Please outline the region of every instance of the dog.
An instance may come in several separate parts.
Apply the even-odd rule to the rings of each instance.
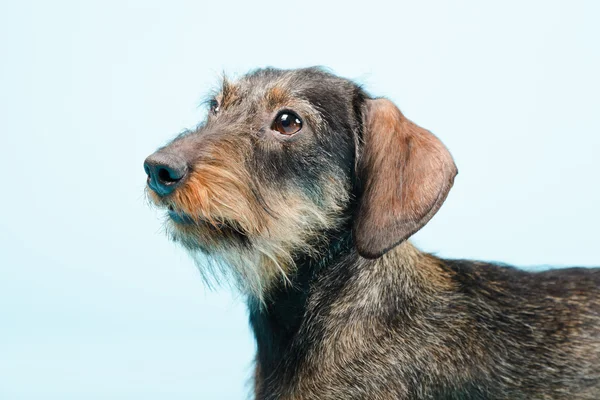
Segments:
[[[247,299],[251,325],[257,344],[254,391],[256,400],[427,399],[600,399],[600,269],[573,268],[533,273],[502,265],[464,260],[445,260],[418,250],[407,240],[433,217],[448,195],[458,171],[451,154],[436,136],[407,119],[389,99],[371,97],[361,86],[319,68],[284,70],[269,68],[254,71],[233,82],[226,80],[209,103],[207,119],[194,130],[184,132],[145,160],[148,197],[167,214],[166,228],[170,237],[191,253],[208,283],[228,282],[240,289]]]

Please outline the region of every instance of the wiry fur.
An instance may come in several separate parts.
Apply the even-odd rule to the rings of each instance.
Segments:
[[[370,98],[358,85],[315,68],[300,70],[259,69],[235,82],[225,81],[215,99],[219,107],[194,131],[182,135],[158,152],[170,152],[188,161],[189,173],[173,194],[160,196],[150,190],[148,195],[158,207],[170,207],[173,214],[186,216],[185,223],[172,218],[165,223],[170,236],[192,254],[206,278],[216,275],[235,283],[248,297],[251,324],[257,343],[254,393],[257,400],[368,399],[600,399],[600,269],[579,268],[533,273],[501,265],[460,260],[446,260],[421,252],[404,240],[426,223],[441,206],[457,172],[449,152],[435,136],[406,119],[390,101]],[[303,129],[295,136],[283,137],[270,129],[272,119],[283,110],[295,111],[304,121]]]
[[[240,190],[233,185],[220,187],[213,182],[221,180],[208,174],[203,176],[212,184],[204,186],[198,185],[195,173],[190,179],[189,185],[202,188],[192,201],[186,198],[182,201],[173,200],[172,207],[188,215],[196,215],[203,218],[203,223],[182,226],[170,220],[166,220],[166,229],[171,238],[184,246],[198,263],[199,269],[207,283],[223,281],[235,283],[239,290],[262,300],[263,296],[270,285],[276,281],[289,283],[288,275],[294,271],[295,266],[293,254],[300,251],[309,254],[316,254],[314,247],[320,240],[320,235],[340,223],[337,218],[348,201],[348,189],[342,185],[329,185],[333,193],[331,203],[326,207],[321,208],[314,204],[301,193],[287,193],[285,197],[274,193],[263,193],[263,207],[258,207],[251,213],[247,212],[252,206],[244,203],[244,198],[238,198],[244,190]],[[228,221],[244,239],[240,241],[225,240],[218,234],[223,229],[219,223],[223,221]],[[156,202],[160,202],[155,194],[150,194],[151,198]],[[204,199],[217,199],[214,204]],[[182,194],[194,191],[181,190]]]
[[[272,362],[266,356],[260,366],[266,365],[271,375],[259,377],[259,399],[597,399],[600,393],[599,300],[600,271],[590,269],[574,269],[533,274],[502,266],[466,261],[442,260],[420,252],[406,242],[375,261],[363,259],[350,247],[334,262],[319,271],[311,286],[311,293],[305,301],[305,312],[283,352]],[[271,331],[278,332],[287,324],[277,304],[271,302],[269,312],[280,317],[271,321]],[[288,289],[281,298],[295,295]]]

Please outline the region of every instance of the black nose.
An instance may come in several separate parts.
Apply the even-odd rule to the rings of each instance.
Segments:
[[[158,151],[147,158],[144,163],[144,169],[148,176],[148,186],[160,196],[165,196],[173,192],[178,185],[182,183],[188,171],[187,163],[180,157],[174,154],[165,152]]]

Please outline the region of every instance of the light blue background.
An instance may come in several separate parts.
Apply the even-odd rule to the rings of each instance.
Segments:
[[[0,9],[0,307],[0,399],[243,399],[247,393],[254,347],[242,300],[225,290],[206,291],[192,261],[162,235],[159,214],[147,207],[142,194],[145,178],[141,163],[155,148],[201,119],[205,111],[198,105],[223,70],[235,76],[257,66],[293,67],[325,64],[338,74],[362,81],[373,94],[391,97],[408,117],[439,135],[452,151],[460,171],[453,191],[437,216],[413,239],[421,248],[444,256],[499,260],[522,265],[599,265],[600,143],[600,1],[551,1],[359,2],[191,2],[118,1],[74,2],[1,0]]]

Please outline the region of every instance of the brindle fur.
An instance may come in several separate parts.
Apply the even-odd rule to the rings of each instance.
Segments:
[[[256,400],[371,399],[600,399],[600,269],[573,268],[532,273],[502,265],[462,260],[445,260],[417,250],[405,239],[425,224],[440,207],[457,173],[450,155],[434,136],[405,119],[389,101],[373,99],[355,84],[317,68],[297,70],[261,69],[233,82],[226,81],[216,97],[220,108],[195,130],[181,135],[159,152],[170,152],[186,159],[190,169],[185,181],[174,193],[164,197],[148,190],[154,203],[188,217],[187,223],[166,220],[169,233],[197,258],[201,271],[219,272],[247,293],[251,324],[257,343],[254,393]],[[290,138],[277,137],[269,128],[274,116],[282,109],[295,111],[305,121],[301,132]]]

